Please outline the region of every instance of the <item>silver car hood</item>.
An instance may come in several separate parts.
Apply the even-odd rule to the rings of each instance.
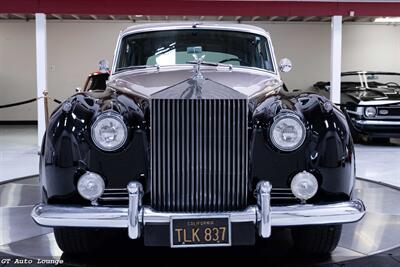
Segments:
[[[190,98],[195,96],[195,93],[191,94],[190,92],[185,94],[184,91],[198,81],[207,93],[205,98],[217,98],[221,96],[216,92],[214,97],[209,94],[211,90],[218,91],[218,87],[236,91],[240,95],[251,98],[260,94],[267,93],[274,90],[282,84],[279,75],[267,72],[262,70],[250,68],[237,68],[206,66],[201,66],[201,73],[204,78],[203,82],[194,80],[194,70],[193,65],[182,65],[178,66],[173,66],[153,67],[142,69],[126,71],[121,73],[112,75],[107,85],[119,91],[130,92],[141,97],[149,99],[154,97],[164,91],[170,88],[174,88],[175,93],[169,94],[169,98]]]

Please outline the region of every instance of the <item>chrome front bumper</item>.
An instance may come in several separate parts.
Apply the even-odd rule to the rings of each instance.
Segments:
[[[32,217],[37,224],[49,227],[84,227],[107,228],[128,228],[128,233],[130,238],[135,239],[139,238],[141,234],[141,229],[148,223],[170,223],[172,217],[186,216],[187,213],[158,212],[149,207],[141,205],[142,193],[142,187],[138,182],[133,182],[128,185],[129,201],[129,207],[82,206],[37,204],[32,211]],[[252,222],[257,227],[260,236],[266,238],[270,236],[272,226],[288,226],[348,223],[360,220],[365,215],[365,208],[362,200],[354,200],[331,204],[319,205],[303,204],[287,206],[270,206],[270,196],[271,186],[269,182],[261,182],[257,189],[257,196],[258,204],[249,207],[242,211],[210,213],[190,213],[190,217],[202,216],[229,215],[231,223],[240,222]]]
[[[400,121],[396,121],[382,120],[356,120],[354,121],[356,125],[374,126],[400,126]]]

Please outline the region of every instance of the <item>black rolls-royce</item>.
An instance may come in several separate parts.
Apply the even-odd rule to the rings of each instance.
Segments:
[[[374,72],[358,71],[356,72],[344,72],[341,76],[341,108],[346,116],[354,140],[358,140],[363,136],[370,140],[375,139],[382,141],[392,138],[400,138],[400,73],[390,72]],[[313,86],[320,91],[329,91],[330,87],[330,82],[318,82]]]
[[[252,26],[223,24],[178,23],[174,24],[147,24],[128,28],[120,34],[110,76],[105,90],[96,90],[77,93],[66,100],[54,111],[49,122],[41,152],[40,177],[43,188],[43,202],[33,207],[32,216],[39,225],[53,227],[57,243],[63,251],[73,253],[93,252],[112,242],[111,228],[118,229],[133,239],[148,246],[192,247],[244,245],[254,245],[257,238],[268,238],[272,230],[279,227],[291,228],[295,246],[304,253],[329,253],[335,248],[340,237],[342,224],[360,220],[365,212],[363,202],[352,197],[355,176],[353,143],[345,116],[330,101],[316,94],[289,93],[284,90],[279,71],[288,71],[292,66],[287,58],[277,65],[269,33],[260,28]]]

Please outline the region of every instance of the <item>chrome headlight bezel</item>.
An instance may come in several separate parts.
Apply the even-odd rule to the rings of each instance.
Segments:
[[[124,146],[128,137],[128,130],[126,125],[124,122],[122,115],[114,111],[106,111],[97,116],[96,120],[94,122],[91,127],[91,138],[93,142],[96,146],[97,147],[103,151],[110,152],[115,151],[119,149]],[[101,122],[106,119],[110,118],[114,120],[119,123],[122,128],[123,132],[123,136],[120,142],[116,145],[112,147],[109,147],[103,146],[96,136],[96,128],[99,124]]]
[[[376,107],[368,106],[370,107],[365,107],[364,110],[364,116],[367,118],[373,118],[377,116],[378,112],[377,113],[377,109]],[[373,114],[372,115],[368,115],[370,110],[373,110]]]
[[[303,144],[306,138],[306,128],[303,122],[297,114],[287,112],[276,116],[269,130],[269,137],[273,145],[278,149],[285,152],[289,152],[294,151],[301,147]],[[288,147],[283,146],[276,141],[274,137],[274,131],[278,124],[285,119],[289,119],[295,121],[301,129],[301,136],[298,142],[293,146],[286,146]]]

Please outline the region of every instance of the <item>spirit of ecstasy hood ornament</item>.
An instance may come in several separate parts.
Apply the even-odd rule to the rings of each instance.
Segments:
[[[197,80],[202,79],[204,79],[204,77],[201,72],[200,69],[205,57],[205,55],[203,55],[200,57],[197,56],[197,54],[193,54],[193,56],[196,62],[195,69],[195,76],[194,74],[193,79]]]

